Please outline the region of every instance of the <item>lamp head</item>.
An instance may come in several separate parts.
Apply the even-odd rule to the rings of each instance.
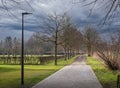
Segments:
[[[33,13],[23,12],[22,15],[26,15],[31,14]]]

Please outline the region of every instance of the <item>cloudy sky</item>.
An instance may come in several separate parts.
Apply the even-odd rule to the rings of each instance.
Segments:
[[[43,22],[43,21],[48,14],[52,14],[54,13],[61,14],[65,12],[67,12],[71,17],[73,21],[77,26],[78,28],[82,30],[83,29],[85,25],[89,24],[96,25],[98,26],[102,19],[104,17],[107,10],[106,7],[102,6],[103,5],[104,5],[102,1],[104,0],[101,0],[97,3],[96,3],[94,7],[93,6],[93,5],[94,4],[85,6],[88,3],[93,0],[86,0],[86,2],[84,3],[81,2],[84,0],[20,0],[16,2],[13,3],[12,0],[3,0],[6,2],[0,2],[0,39],[4,39],[6,36],[19,37],[20,39],[21,35],[21,13],[27,11],[33,13],[30,15],[26,15],[25,18],[25,38],[28,39],[33,33],[38,31],[41,30],[41,26]],[[99,26],[99,29],[102,34],[104,34],[107,32],[108,28],[111,28],[113,32],[114,30],[115,32],[116,27],[118,27],[120,23],[120,18],[119,16],[115,16],[117,17],[114,17],[115,22],[111,24],[104,25],[104,27]],[[93,8],[92,13],[89,17],[89,15],[92,7]],[[109,8],[109,5],[108,6]]]

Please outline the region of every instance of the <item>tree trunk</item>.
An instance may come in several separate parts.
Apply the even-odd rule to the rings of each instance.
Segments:
[[[67,50],[66,45],[65,43],[65,49],[64,47],[65,52],[64,56],[65,54],[65,62],[67,60],[66,55],[67,57],[67,52],[66,48]]]
[[[57,44],[55,40],[55,65],[57,65]]]
[[[57,65],[57,45],[58,37],[57,32],[58,34],[57,30],[56,30],[55,43],[55,65]]]
[[[67,51],[68,55],[68,60],[70,58],[70,54],[69,49],[68,47],[68,53]]]
[[[67,54],[66,51],[66,47],[65,50],[65,62],[67,60],[66,55]]]
[[[88,45],[88,55],[90,58],[91,54],[91,47],[92,46]]]

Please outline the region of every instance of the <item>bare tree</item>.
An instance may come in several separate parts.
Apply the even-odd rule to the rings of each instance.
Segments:
[[[33,33],[33,34],[26,42],[25,46],[26,50],[26,54],[35,55],[41,55],[46,54],[51,51],[51,50],[53,46],[53,44],[52,46],[50,40],[49,42],[47,38],[46,40],[46,36],[44,36],[44,34],[40,32],[37,32]]]
[[[77,29],[73,24],[68,26],[67,26],[65,30],[64,30],[62,35],[61,40],[63,40],[62,44],[61,44],[65,51],[65,56],[67,56],[68,56],[68,60],[69,58],[69,56],[74,55],[76,51],[77,52],[78,50],[78,53],[80,48],[82,44],[83,39],[82,41],[82,35],[80,31],[78,30]],[[66,61],[66,57],[65,57],[65,58]]]
[[[116,71],[116,69],[119,73],[120,69],[120,31],[118,31],[118,32],[114,34],[112,33],[110,33],[109,37],[111,38],[108,38],[106,42],[105,40],[100,42],[96,45],[96,47],[97,53],[100,58],[110,70]],[[118,74],[117,87],[118,88],[120,88],[120,86],[119,82],[120,74]]]
[[[71,27],[67,27],[64,31],[62,35],[61,40],[63,41],[62,44],[61,44],[64,49],[65,53],[65,59],[66,61],[66,57],[67,55],[69,60],[70,52],[70,47],[71,43],[69,43],[74,41],[71,40],[71,35],[73,37],[73,34],[72,32],[71,29],[72,31]],[[72,33],[72,34],[72,35],[70,34]]]
[[[94,47],[98,41],[99,40],[99,36],[95,28],[91,26],[88,26],[84,29],[83,34],[84,38],[84,42],[87,48],[88,54],[88,56],[92,56],[94,51]]]
[[[12,47],[13,49],[12,44],[12,38],[9,36],[5,38],[5,46],[4,47],[9,58],[10,54],[12,54]]]
[[[120,66],[119,63],[120,65],[120,31],[116,32],[118,33],[112,34],[110,33],[109,37],[110,37],[106,42],[105,40],[100,43],[98,43],[96,47],[97,51],[97,52],[99,56],[105,63],[108,67],[109,69],[114,70],[119,70]]]
[[[66,22],[64,24],[64,29],[61,35],[63,36],[60,37],[60,41],[62,41],[61,44],[62,48],[63,47],[65,55],[65,61],[67,58],[66,59],[67,55],[69,60],[69,49],[70,45],[69,47],[70,41],[71,36],[70,38],[71,34],[71,31],[70,31],[72,28],[74,24],[72,23],[71,19],[67,14],[66,16]]]
[[[4,47],[5,52],[8,56],[7,59],[7,63],[10,63],[8,62],[10,58],[10,56],[12,53],[13,47],[12,42],[12,38],[9,36],[5,38]]]
[[[55,65],[57,65],[57,59],[58,49],[58,45],[61,44],[60,38],[61,34],[64,29],[65,22],[66,20],[66,16],[65,15],[67,14],[57,15],[56,13],[52,15],[49,15],[45,21],[44,22],[44,30],[41,32],[43,33],[45,37],[44,36],[44,40],[49,41],[50,41],[54,44],[55,48],[54,46],[55,52]]]
[[[17,7],[18,5],[19,9],[21,9],[23,9],[21,10],[26,9],[20,4],[25,3],[30,7],[33,9],[28,0],[0,0],[0,4],[1,2],[0,7],[1,8],[8,11],[9,12],[10,12],[10,8],[16,6]]]
[[[88,6],[92,7],[88,9],[90,9],[90,16],[94,10],[95,9],[98,7],[102,9],[104,9],[105,13],[104,14],[103,21],[102,19],[104,25],[105,23],[110,21],[107,21],[116,17],[116,15],[119,16],[120,6],[120,0],[78,0],[81,2],[78,2],[83,4],[83,6]],[[77,0],[72,1],[75,3],[79,3],[75,1],[79,1]]]
[[[13,54],[16,58],[16,55],[20,55],[20,40],[15,37],[13,41]]]
[[[4,47],[4,44],[2,40],[0,42],[0,54],[3,54],[4,49],[3,51]]]

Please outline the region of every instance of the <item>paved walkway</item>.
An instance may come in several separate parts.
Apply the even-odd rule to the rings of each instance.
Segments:
[[[86,65],[85,61],[85,57],[84,56],[80,56],[72,65],[66,66],[52,75],[47,78],[39,83],[32,88],[102,88],[102,87],[95,75],[93,71],[89,65]]]

